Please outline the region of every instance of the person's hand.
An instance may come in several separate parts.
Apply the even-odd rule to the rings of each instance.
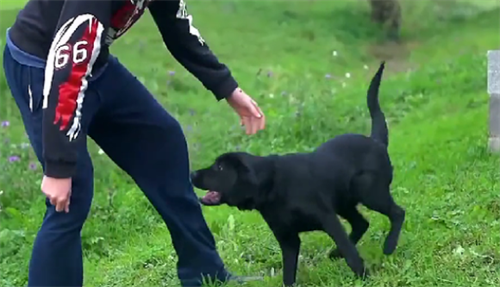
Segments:
[[[42,191],[50,201],[51,204],[54,205],[57,212],[65,211],[67,214],[69,211],[70,199],[71,195],[72,179],[70,178],[63,178],[63,179],[44,176],[42,180],[41,189]]]
[[[227,100],[228,104],[232,107],[239,116],[241,120],[241,125],[245,126],[247,134],[254,134],[258,131],[264,129],[265,125],[265,117],[263,113],[260,109],[255,101],[240,88],[236,88],[231,95]]]

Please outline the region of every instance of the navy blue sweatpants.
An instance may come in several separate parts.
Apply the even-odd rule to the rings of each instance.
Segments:
[[[214,239],[203,217],[201,209],[189,179],[188,150],[183,132],[178,122],[159,104],[142,84],[114,57],[110,57],[107,67],[98,78],[90,81],[82,110],[82,130],[95,141],[116,164],[130,175],[159,213],[168,227],[178,257],[177,272],[183,286],[199,286],[202,275],[221,280],[228,276],[215,247]],[[29,269],[28,286],[82,286],[83,278],[82,250],[80,232],[89,212],[93,196],[93,167],[86,144],[83,140],[78,153],[77,173],[73,178],[70,213],[60,213],[46,200],[46,212],[34,244]],[[30,141],[42,166],[42,92],[44,81],[44,69],[23,64],[18,59],[19,51],[12,47],[4,50],[3,64],[8,85],[20,111]]]

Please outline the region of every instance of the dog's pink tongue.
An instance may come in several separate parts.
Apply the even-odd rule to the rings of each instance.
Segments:
[[[218,192],[214,191],[210,191],[204,196],[203,196],[201,200],[203,204],[208,205],[216,205],[220,203],[220,195]]]

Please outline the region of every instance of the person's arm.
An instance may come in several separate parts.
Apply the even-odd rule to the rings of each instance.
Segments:
[[[209,90],[213,93],[218,100],[229,97],[238,86],[230,71],[224,64],[220,63],[216,56],[213,54],[199,32],[192,24],[193,20],[192,16],[188,14],[184,0],[172,1],[161,1],[157,0],[150,3],[149,8],[151,14],[161,34],[165,44],[172,55]]]
[[[69,178],[73,176],[76,169],[77,157],[77,147],[80,141],[86,141],[85,136],[81,131],[82,108],[88,84],[88,78],[92,71],[93,65],[99,54],[104,41],[105,31],[109,24],[111,12],[111,2],[103,0],[66,0],[60,14],[55,35],[48,54],[45,72],[43,111],[43,126],[42,130],[43,146],[43,155],[45,163],[45,175],[54,178]]]

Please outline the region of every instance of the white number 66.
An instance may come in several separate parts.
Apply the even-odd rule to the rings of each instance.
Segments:
[[[88,42],[84,40],[76,42],[74,45],[68,44],[62,45],[56,50],[55,57],[55,68],[60,69],[67,65],[70,58],[72,56],[73,63],[76,64],[83,62],[87,59],[88,55],[87,48]]]

